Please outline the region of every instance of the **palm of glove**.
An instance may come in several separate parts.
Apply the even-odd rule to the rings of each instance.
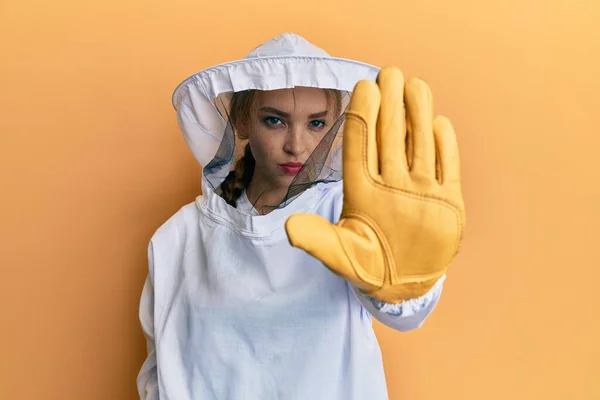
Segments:
[[[464,205],[461,192],[459,158],[456,136],[450,122],[444,117],[433,118],[432,96],[428,86],[422,80],[412,79],[405,83],[402,73],[397,68],[386,68],[379,73],[377,83],[365,80],[358,83],[353,92],[345,123],[343,152],[344,194],[343,212],[339,221],[335,226],[318,215],[300,214],[291,216],[286,223],[286,230],[291,244],[306,251],[324,263],[330,270],[346,279],[366,293],[382,301],[394,303],[424,295],[445,272],[459,250],[465,223]]]

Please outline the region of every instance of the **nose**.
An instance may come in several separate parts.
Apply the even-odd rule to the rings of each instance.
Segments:
[[[286,139],[284,143],[284,151],[289,154],[297,157],[303,154],[305,150],[305,146],[302,140],[305,134],[304,129],[299,127],[291,127],[286,134]]]

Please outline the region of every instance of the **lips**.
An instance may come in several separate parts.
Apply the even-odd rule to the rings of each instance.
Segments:
[[[293,162],[289,162],[291,163],[279,164],[280,167],[285,173],[290,174],[297,174],[302,169],[303,165],[302,163]]]

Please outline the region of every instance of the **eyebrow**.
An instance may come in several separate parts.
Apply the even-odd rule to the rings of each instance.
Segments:
[[[290,114],[281,110],[271,107],[264,107],[260,109],[260,111],[274,114],[279,116],[283,118],[289,118]],[[327,110],[315,113],[309,115],[309,118],[320,118],[325,116],[329,113],[328,112]]]

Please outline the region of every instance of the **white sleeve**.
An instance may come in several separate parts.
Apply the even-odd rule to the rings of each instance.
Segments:
[[[143,332],[146,339],[147,351],[147,356],[137,376],[137,387],[140,400],[159,400],[159,395],[157,369],[157,361],[155,349],[154,334],[154,296],[153,273],[154,266],[152,250],[151,244],[148,250],[149,273],[146,279],[142,292],[139,309],[139,316]]]
[[[351,289],[366,310],[378,321],[391,328],[400,331],[409,331],[421,327],[427,318],[433,311],[441,295],[443,286],[446,276],[444,274],[429,291],[429,292],[422,296],[414,299],[410,299],[396,304],[386,303],[373,298],[363,293],[351,284]]]

